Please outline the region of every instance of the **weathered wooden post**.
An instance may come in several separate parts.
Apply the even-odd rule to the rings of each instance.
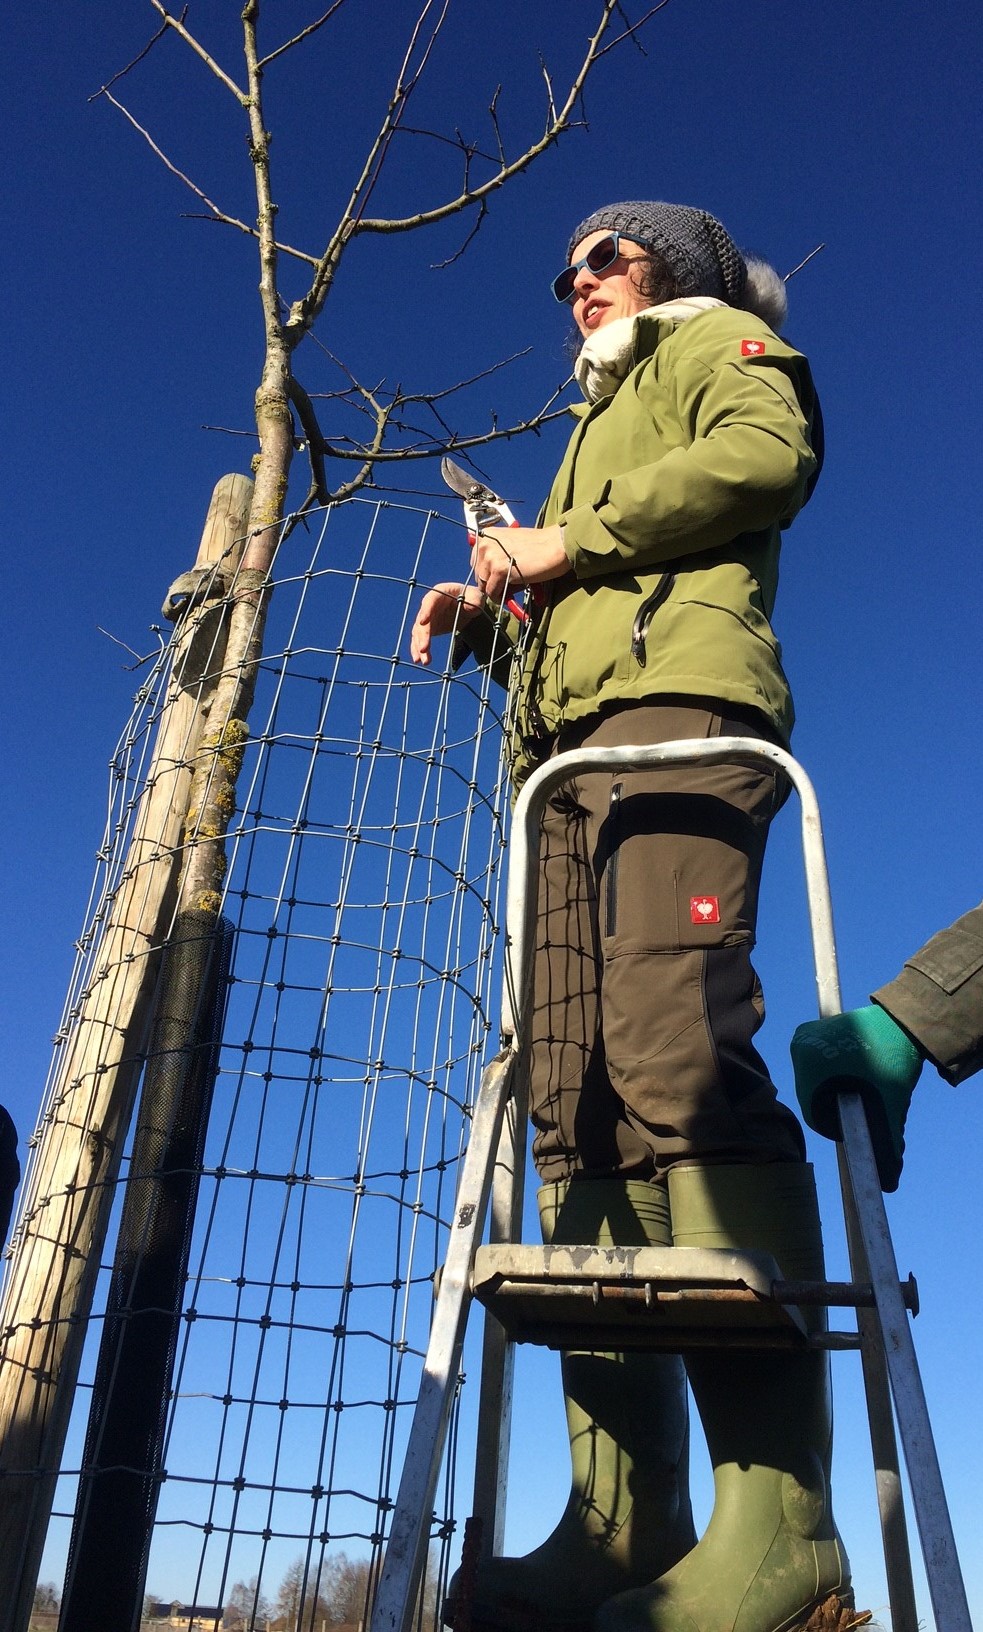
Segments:
[[[162,951],[176,913],[186,834],[202,804],[191,791],[205,746],[216,696],[221,689],[230,612],[212,597],[184,614],[174,646],[171,674],[147,781],[137,813],[122,882],[107,918],[90,982],[64,1049],[15,1239],[0,1320],[0,1629],[21,1632],[27,1627],[120,1160],[143,1063]],[[197,557],[199,569],[220,569],[228,585],[238,573],[253,489],[248,477],[224,476],[213,493]]]

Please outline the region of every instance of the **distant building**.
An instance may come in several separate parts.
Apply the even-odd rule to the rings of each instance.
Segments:
[[[178,1601],[167,1602],[152,1601],[147,1605],[142,1625],[146,1627],[166,1627],[179,1629],[183,1632],[221,1632],[224,1620],[224,1608],[220,1606],[210,1606],[194,1604],[185,1604]]]

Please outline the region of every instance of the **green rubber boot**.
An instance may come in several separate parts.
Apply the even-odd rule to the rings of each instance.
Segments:
[[[715,1503],[706,1534],[684,1560],[645,1589],[617,1596],[602,1608],[595,1621],[596,1632],[785,1632],[802,1627],[842,1632],[855,1621],[848,1560],[831,1516],[829,1484],[832,1423],[827,1354],[716,1350],[693,1353],[686,1364],[713,1463]],[[786,1279],[825,1279],[819,1216],[811,1167],[804,1163],[754,1166],[678,1166],[670,1171],[669,1184],[674,1246],[762,1249],[773,1253]],[[803,1309],[803,1319],[815,1330],[825,1329],[825,1311]]]
[[[685,1373],[678,1356],[646,1353],[597,1353],[563,1352],[561,1362],[572,1463],[572,1492],[556,1528],[538,1548],[523,1557],[486,1558],[479,1566],[471,1613],[472,1632],[588,1632],[596,1608],[614,1594],[652,1579],[682,1557],[695,1543],[688,1489],[688,1424]],[[542,1187],[538,1197],[543,1240],[548,1244],[670,1245],[666,1188],[637,1181],[585,1179]],[[458,1579],[451,1582],[443,1618],[452,1627]]]

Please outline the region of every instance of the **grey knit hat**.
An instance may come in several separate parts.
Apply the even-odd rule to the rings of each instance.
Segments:
[[[742,307],[748,273],[744,258],[720,222],[705,210],[658,201],[629,201],[608,205],[594,212],[575,229],[567,249],[568,262],[575,246],[591,233],[604,229],[618,231],[663,258],[680,284],[680,294],[713,296],[733,306]]]

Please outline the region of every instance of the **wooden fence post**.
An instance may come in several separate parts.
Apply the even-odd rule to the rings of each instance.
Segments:
[[[186,611],[175,642],[168,689],[120,885],[107,916],[89,985],[83,994],[61,1061],[28,1179],[0,1312],[0,1630],[22,1632],[27,1627],[77,1380],[79,1364],[124,1145],[140,1076],[160,957],[175,909],[192,773],[224,660],[221,602]],[[197,557],[198,567],[221,566],[231,580],[241,556],[252,491],[249,477],[225,476],[214,489]]]

